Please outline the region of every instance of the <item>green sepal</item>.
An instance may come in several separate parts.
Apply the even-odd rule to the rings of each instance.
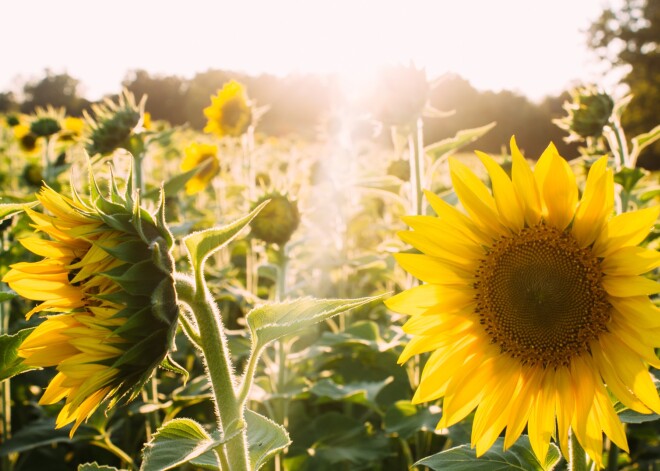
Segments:
[[[4,380],[28,371],[37,370],[42,368],[24,365],[22,358],[18,357],[18,348],[36,327],[21,330],[15,334],[11,335],[0,335],[0,382]]]
[[[208,257],[231,241],[261,211],[268,202],[266,200],[247,215],[227,225],[196,232],[186,236],[183,240],[188,252],[190,260],[196,272],[202,272],[204,263]]]
[[[103,273],[107,277],[119,285],[123,290],[132,295],[150,296],[161,281],[163,273],[156,269],[150,259],[133,264],[125,264]]]
[[[418,461],[414,466],[426,466],[432,470],[453,471],[488,471],[513,469],[521,471],[541,471],[552,470],[562,457],[557,445],[550,443],[548,453],[543,462],[539,461],[532,450],[528,436],[524,435],[519,438],[517,442],[508,449],[503,451],[504,438],[498,438],[493,446],[477,459],[476,450],[467,445],[462,445],[441,452]]]
[[[162,233],[162,235],[166,242],[168,248],[173,247],[175,242],[174,237],[172,233],[167,225],[165,215],[165,191],[164,187],[160,187],[159,205],[156,214],[156,222],[158,227]]]
[[[255,308],[246,315],[246,321],[251,333],[252,341],[256,351],[259,351],[269,343],[306,327],[330,318],[340,313],[356,307],[362,306],[377,300],[381,300],[389,294],[353,299],[324,299],[304,298],[278,303],[271,303]]]
[[[167,324],[176,324],[179,309],[176,291],[174,288],[174,281],[170,278],[165,278],[155,288],[151,296],[151,306],[153,315],[158,319]]]
[[[111,215],[105,214],[99,214],[104,223],[116,230],[129,234],[133,234],[137,235],[137,231],[132,222],[132,215],[125,213],[119,213]]]
[[[183,367],[174,360],[169,353],[165,357],[160,363],[160,367],[167,370],[179,375],[183,376],[183,386],[185,386],[189,378],[189,372]]]
[[[142,261],[150,259],[152,254],[147,246],[142,241],[133,239],[127,240],[114,247],[105,247],[101,245],[102,249],[115,258],[122,261],[133,263],[138,261]]]
[[[161,340],[162,340],[164,327],[157,329],[155,329],[147,336],[137,343],[133,345],[127,350],[122,353],[113,363],[110,367],[120,369],[127,364],[136,365],[145,365],[144,358],[152,358],[154,352],[152,346],[155,343],[157,347]],[[159,358],[157,363],[159,364],[162,360]]]
[[[620,171],[614,174],[614,181],[622,186],[627,193],[631,193],[640,179],[644,177],[648,172],[640,168],[633,168],[623,167]]]
[[[148,329],[152,324],[152,319],[150,314],[151,308],[149,305],[141,308],[137,307],[126,307],[113,316],[113,318],[125,318],[126,320],[123,324],[115,328],[113,331],[113,336],[120,336],[123,338],[140,338],[144,336],[144,329]]]

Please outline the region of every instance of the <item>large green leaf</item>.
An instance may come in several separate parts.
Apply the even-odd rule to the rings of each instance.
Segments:
[[[77,471],[125,471],[114,467],[105,465],[100,465],[95,462],[89,463],[82,464],[78,466]]]
[[[255,471],[265,464],[268,460],[291,443],[289,436],[285,428],[260,414],[246,409],[245,417],[247,424],[248,441],[250,464],[252,470]]]
[[[203,162],[207,165],[201,165],[192,169],[175,176],[163,184],[163,191],[167,197],[171,197],[185,187],[186,183],[204,168],[212,163],[211,158],[207,162]],[[160,194],[161,188],[156,188],[146,192],[143,196],[143,198],[159,198]]]
[[[266,200],[247,215],[225,226],[213,228],[193,233],[185,237],[183,240],[188,251],[192,263],[196,271],[202,270],[204,262],[207,258],[232,240],[257,215],[270,200]]]
[[[431,407],[416,406],[407,400],[400,400],[389,406],[385,413],[384,420],[385,431],[389,433],[394,433],[405,439],[412,437],[417,431],[434,431],[441,415],[439,407],[435,406]]]
[[[444,139],[435,143],[426,146],[425,152],[435,160],[437,160],[447,156],[461,148],[473,142],[491,130],[497,123],[492,122],[487,125],[475,128],[458,131],[454,137]]]
[[[174,468],[190,461],[209,451],[212,456],[216,456],[212,450],[226,441],[223,437],[214,438],[198,423],[190,419],[180,418],[169,421],[160,428],[143,450],[143,462],[140,469],[144,471],[163,471]],[[241,431],[237,429],[229,432],[226,437],[230,438]],[[217,457],[214,458],[217,464]]]
[[[527,436],[521,436],[517,442],[506,451],[503,451],[504,438],[498,438],[494,445],[485,453],[477,459],[475,449],[471,449],[469,445],[462,445],[436,454],[418,461],[414,466],[426,466],[433,470],[452,471],[509,471],[513,470],[528,471],[551,471],[561,458],[559,450],[554,444],[550,444],[549,451],[543,463],[538,460],[531,449],[531,445]]]
[[[385,295],[353,299],[324,299],[304,298],[278,303],[271,303],[255,308],[247,314],[246,321],[250,330],[253,342],[257,351],[266,346],[268,343],[304,328],[332,317],[347,310],[364,305],[376,300],[382,299]]]
[[[13,335],[0,335],[0,381],[10,378],[18,374],[40,368],[32,366],[28,366],[22,363],[22,359],[18,357],[18,348],[24,340],[35,328],[24,329]]]
[[[15,292],[11,291],[0,291],[0,302],[3,302],[8,301],[12,299],[18,295]]]

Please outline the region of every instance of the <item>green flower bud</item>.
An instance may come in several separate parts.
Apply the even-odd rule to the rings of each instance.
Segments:
[[[281,246],[287,243],[298,226],[300,222],[300,216],[296,202],[291,200],[285,195],[278,193],[272,193],[261,198],[254,204],[253,209],[266,200],[270,199],[270,203],[266,205],[252,221],[250,224],[252,232],[252,236],[267,243],[274,243]]]
[[[558,126],[570,132],[574,139],[583,139],[589,137],[598,137],[602,135],[603,129],[609,121],[614,107],[614,100],[607,94],[598,90],[592,86],[576,88],[572,93],[572,102],[564,105],[565,109],[569,115],[557,121]]]
[[[30,132],[39,137],[48,137],[60,131],[61,127],[58,121],[51,117],[41,117],[32,122],[30,126]]]

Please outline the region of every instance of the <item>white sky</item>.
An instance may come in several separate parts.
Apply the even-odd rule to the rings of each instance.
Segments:
[[[143,68],[153,74],[175,74],[188,78],[199,72],[214,68],[254,73],[268,72],[281,75],[291,72],[341,72],[354,77],[364,76],[383,63],[413,63],[418,67],[425,67],[429,79],[447,71],[458,73],[480,89],[499,90],[503,88],[520,92],[534,99],[558,93],[577,81],[597,81],[602,78],[603,67],[587,49],[584,32],[608,2],[604,0],[371,0],[185,0],[112,0],[33,0],[3,2],[0,12],[3,48],[0,66],[0,90],[17,89],[26,80],[42,77],[46,66],[57,73],[65,72],[82,81],[84,95],[91,99],[119,91],[120,83],[129,69]]]

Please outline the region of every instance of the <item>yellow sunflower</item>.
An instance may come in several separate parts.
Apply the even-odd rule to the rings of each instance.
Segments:
[[[41,302],[27,314],[28,320],[34,313],[51,314],[25,340],[19,348],[19,354],[27,365],[38,367],[56,367],[57,373],[40,399],[40,404],[53,404],[67,398],[55,422],[58,428],[75,421],[71,434],[106,400],[132,399],[168,352],[176,325],[177,308],[172,276],[173,263],[169,254],[166,230],[145,211],[133,214],[132,201],[113,194],[111,200],[100,198],[91,206],[78,199],[70,199],[45,186],[37,196],[48,214],[26,209],[35,229],[48,235],[49,240],[34,235],[20,241],[28,250],[44,258],[37,262],[15,263],[2,280],[24,298]]]
[[[194,194],[205,189],[211,180],[218,174],[220,167],[217,155],[217,146],[213,145],[192,143],[184,150],[185,156],[181,164],[181,170],[185,172],[191,170],[197,166],[201,166],[201,168],[194,177],[191,178],[186,184],[186,190],[187,194]]]
[[[625,432],[609,398],[609,392],[630,409],[643,413],[660,412],[660,401],[647,366],[660,367],[654,348],[660,344],[660,313],[648,296],[660,291],[659,284],[641,274],[660,266],[660,254],[639,246],[658,217],[659,207],[648,208],[611,217],[614,199],[613,176],[604,157],[591,167],[580,199],[573,171],[551,143],[532,171],[511,138],[512,178],[487,154],[477,153],[490,175],[493,193],[463,164],[454,159],[449,163],[454,189],[465,211],[461,212],[430,192],[426,195],[437,216],[415,216],[404,219],[414,230],[401,232],[399,237],[423,253],[413,254],[400,253],[395,256],[402,267],[425,283],[388,299],[388,308],[412,316],[403,327],[412,337],[400,357],[401,363],[420,353],[431,352],[413,400],[418,403],[444,398],[440,429],[459,422],[475,409],[471,443],[479,456],[489,449],[506,426],[505,447],[513,445],[526,425],[534,453],[544,459],[552,436],[556,436],[565,454],[570,428],[593,461],[602,466],[602,431],[623,450],[628,450]]]
[[[238,82],[232,80],[226,83],[216,96],[211,96],[212,104],[203,110],[204,114],[208,120],[207,124],[204,129],[204,132],[214,134],[220,137],[227,136],[236,137],[240,136],[246,132],[252,122],[252,108],[244,86]]]

